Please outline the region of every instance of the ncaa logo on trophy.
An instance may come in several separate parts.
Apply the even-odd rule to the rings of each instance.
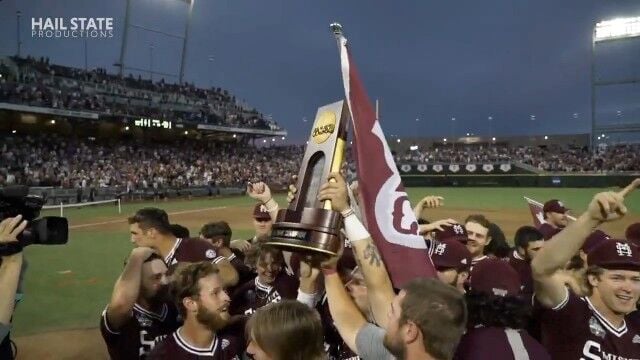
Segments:
[[[321,202],[317,200],[318,190],[327,177],[332,172],[339,172],[345,156],[347,134],[346,125],[349,120],[349,112],[345,101],[339,101],[319,108],[314,123],[309,139],[296,184],[297,191],[296,196],[287,209],[283,209],[279,211],[272,229],[271,240],[267,243],[287,251],[317,254],[336,255],[342,246],[340,238],[340,230],[342,226],[342,214],[332,210],[330,201]]]

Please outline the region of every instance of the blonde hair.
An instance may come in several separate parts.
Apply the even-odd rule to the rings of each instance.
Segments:
[[[323,340],[323,329],[319,314],[314,310],[296,300],[285,300],[278,303],[270,304],[258,310],[247,323],[247,337],[252,339],[257,345],[273,359],[300,360],[323,360],[327,359],[324,349]]]

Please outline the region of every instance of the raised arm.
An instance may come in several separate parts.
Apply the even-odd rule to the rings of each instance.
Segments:
[[[106,314],[109,326],[114,330],[118,330],[132,315],[132,309],[138,298],[141,286],[142,270],[143,263],[150,257],[154,250],[144,247],[139,247],[133,249],[121,274],[115,283],[110,301],[107,307]]]
[[[333,210],[340,212],[345,216],[344,221],[345,232],[352,245],[356,260],[362,271],[368,291],[368,296],[375,322],[381,327],[386,328],[389,307],[395,295],[391,281],[380,254],[369,233],[361,222],[349,207],[346,184],[341,175],[337,173],[331,173],[328,178],[336,180],[325,183],[321,186],[318,196],[319,200],[331,200]]]
[[[278,203],[273,199],[272,194],[269,187],[266,183],[262,182],[255,183],[249,183],[247,186],[247,193],[250,197],[263,203],[266,207],[273,222],[276,220],[277,214],[279,207]]]
[[[624,197],[630,193],[640,182],[634,181],[635,186],[626,188],[620,192],[604,192],[596,194],[588,206],[587,210],[574,221],[548,241],[531,263],[537,301],[547,307],[552,308],[558,306],[565,298],[567,292],[563,279],[557,275],[557,271],[563,268],[573,255],[577,253],[591,232],[601,223],[618,219],[626,214],[627,210],[624,204]]]
[[[323,269],[325,289],[330,312],[336,328],[347,346],[355,353],[357,353],[356,340],[357,335],[360,330],[367,322],[364,316],[360,311],[347,292],[345,286],[337,272],[336,266],[337,260],[323,264]]]

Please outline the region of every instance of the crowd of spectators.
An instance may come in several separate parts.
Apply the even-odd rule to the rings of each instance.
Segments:
[[[278,125],[256,110],[243,105],[232,95],[220,88],[203,89],[189,83],[179,84],[171,84],[162,79],[156,82],[131,75],[122,78],[101,68],[86,70],[51,64],[48,58],[35,59],[31,57],[23,58],[11,57],[17,71],[4,64],[0,64],[0,102],[5,102],[61,109],[96,112],[109,116],[121,116],[142,117],[171,120],[175,122],[194,122],[225,126],[279,130]]]
[[[260,179],[276,186],[289,184],[291,174],[297,174],[304,151],[303,146],[286,146],[256,147],[244,144],[223,144],[189,139],[166,142],[119,139],[70,138],[52,134],[34,135],[3,135],[0,158],[0,186],[12,184],[25,184],[35,186],[60,186],[66,188],[118,186],[133,190],[138,189],[211,185],[226,186],[243,186],[248,181]],[[395,156],[398,164],[410,162],[425,163],[475,163],[508,161],[524,163],[545,171],[568,172],[585,172],[640,171],[640,147],[636,145],[619,145],[601,149],[592,154],[586,150],[524,147],[493,147],[439,148],[411,151]]]
[[[34,186],[60,186],[64,188],[74,188],[118,186],[130,190],[157,188],[176,188],[211,185],[224,186],[244,186],[248,181],[263,180],[275,186],[280,183],[284,186],[290,182],[290,176],[298,172],[303,149],[297,146],[283,146],[258,148],[246,145],[226,145],[203,141],[183,140],[166,143],[156,141],[87,139],[69,138],[49,134],[21,136],[3,136],[0,151],[0,185],[23,184]]]
[[[514,146],[500,145],[492,146],[472,145],[458,146],[438,146],[426,149],[410,150],[397,154],[396,163],[453,163],[462,164],[473,163],[480,164],[484,163],[511,162],[529,165],[541,171],[554,172],[613,172],[640,171],[640,144],[622,144],[618,145],[600,146],[594,151],[581,147],[541,146]]]

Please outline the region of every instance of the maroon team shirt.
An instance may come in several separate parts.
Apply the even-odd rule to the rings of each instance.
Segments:
[[[195,262],[208,261],[216,263],[225,259],[224,257],[218,256],[214,246],[205,240],[197,238],[184,238],[186,239],[177,238],[174,246],[170,252],[165,258],[165,262],[170,268],[174,268],[177,263],[184,262]]]
[[[147,354],[153,349],[154,345],[158,342],[166,335],[174,331],[178,327],[177,312],[172,305],[164,304],[163,305],[159,314],[146,310],[136,303],[132,310],[132,317],[116,331],[108,322],[105,309],[102,314],[100,324],[100,328],[102,336],[107,346],[111,359],[116,360],[121,359],[125,360],[132,359],[145,359]]]
[[[520,275],[520,279],[522,284],[522,295],[529,299],[530,299],[534,292],[532,273],[530,262],[525,260],[515,249],[509,257],[509,263],[516,272]]]
[[[547,350],[524,330],[518,330],[493,327],[477,327],[470,330],[462,337],[453,360],[508,360],[521,359],[544,360],[550,360],[551,358]]]
[[[219,360],[240,360],[240,356],[244,351],[240,343],[233,337],[222,335],[216,335],[209,346],[205,348],[197,348],[190,345],[180,334],[180,328],[156,345],[152,352],[149,355],[148,360],[198,360],[202,359]]]
[[[536,302],[536,307],[542,330],[542,342],[555,360],[576,359],[594,360],[598,359],[633,360],[640,359],[640,327],[628,315],[621,327],[616,327],[598,312],[587,297],[578,297],[567,289],[567,295],[564,301],[553,309],[546,309]]]
[[[261,284],[258,277],[245,283],[237,288],[232,296],[230,314],[235,315],[249,315],[253,313],[258,309],[270,303],[275,303],[279,302],[283,299],[296,299],[299,285],[298,279],[284,271],[282,271],[276,278],[272,285]]]

